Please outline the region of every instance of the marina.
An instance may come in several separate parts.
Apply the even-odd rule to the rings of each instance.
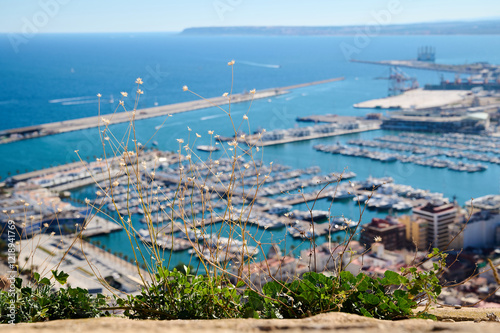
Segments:
[[[121,220],[127,216],[140,220],[143,227],[137,228],[137,236],[146,244],[154,242],[165,251],[181,252],[188,250],[211,259],[215,253],[227,253],[227,256],[217,256],[218,260],[223,261],[242,256],[251,257],[259,253],[255,247],[243,245],[232,240],[222,244],[214,243],[210,229],[218,230],[226,225],[232,228],[246,228],[247,224],[266,230],[285,230],[292,238],[307,239],[339,233],[347,233],[358,224],[350,219],[332,216],[329,210],[297,210],[296,205],[323,200],[335,201],[352,200],[373,210],[390,211],[406,211],[425,202],[443,196],[394,184],[391,178],[369,178],[363,181],[345,181],[357,177],[354,172],[322,174],[318,166],[295,170],[280,164],[266,165],[260,162],[247,169],[245,178],[235,182],[231,175],[232,160],[222,158],[215,162],[190,164],[181,158],[181,165],[177,154],[157,151],[144,152],[144,168],[139,179],[140,184],[129,184],[128,178],[118,171],[127,164],[115,166],[112,177],[90,186],[94,195],[87,203],[97,212],[108,215],[112,220]],[[16,176],[23,182],[9,182],[19,190],[25,183],[50,193],[61,184],[46,180],[65,179],[64,184],[71,189],[80,188],[80,182],[88,177],[86,169],[103,172],[90,161],[83,170],[78,165],[72,164],[43,172],[32,173],[32,178],[25,175]],[[91,219],[82,214],[76,228],[81,225],[83,235],[89,237],[121,230],[121,224],[96,216]],[[5,207],[13,210],[22,208],[23,202],[4,199]],[[50,228],[28,226],[32,234],[51,232]],[[196,178],[203,179],[202,184],[183,178],[183,174],[197,174]],[[19,215],[18,228],[26,228],[21,225],[26,212]],[[195,192],[179,192],[179,188],[193,188]],[[227,195],[229,185],[232,191],[230,204]],[[261,184],[259,190],[255,190],[256,184]],[[128,163],[134,163],[134,155]],[[154,172],[154,180],[149,176]],[[244,159],[237,163],[245,164]],[[23,233],[28,234],[28,228]]]
[[[455,162],[447,160],[438,159],[434,157],[430,158],[432,156],[441,155],[434,150],[417,148],[386,145],[380,145],[355,141],[351,141],[350,144],[374,147],[379,147],[402,151],[411,152],[412,154],[408,155],[393,153],[383,152],[344,145],[340,144],[334,145],[315,145],[314,149],[322,152],[367,158],[385,163],[399,161],[403,163],[412,163],[418,165],[427,166],[437,168],[447,168],[451,170],[465,172],[479,172],[484,171],[489,167],[479,163],[473,163]],[[448,156],[455,156],[451,153],[442,153]],[[412,155],[413,153],[418,154],[419,153],[424,155]],[[463,154],[464,157],[468,155]]]

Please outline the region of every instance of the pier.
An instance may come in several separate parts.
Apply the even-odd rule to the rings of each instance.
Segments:
[[[294,142],[306,141],[316,139],[336,136],[363,132],[376,130],[380,129],[380,124],[376,124],[371,127],[359,129],[342,130],[335,132],[330,133],[314,134],[310,135],[301,137],[289,137],[281,140],[261,142],[257,143],[257,145],[262,146],[267,146],[276,145]]]
[[[215,97],[193,101],[172,104],[136,110],[135,120],[139,120],[156,117],[208,108],[216,106],[245,102],[257,99],[269,98],[288,93],[291,90],[321,84],[340,81],[345,78],[341,77],[283,87],[267,89],[255,92],[254,94],[246,92],[247,93],[234,94],[230,97]],[[63,133],[97,127],[102,124],[101,116],[108,118],[110,124],[115,124],[129,122],[132,118],[131,112],[121,112],[117,113],[69,120],[0,131],[0,143],[8,143],[21,140]]]
[[[314,116],[303,118],[298,118],[297,121],[314,122],[323,122],[326,124],[280,130],[276,130],[248,136],[247,138],[239,139],[240,142],[260,146],[268,146],[316,139],[356,133],[381,129],[380,128],[382,121],[377,119],[368,119],[360,117],[354,117],[330,115]]]
[[[353,62],[378,65],[391,66],[410,68],[437,71],[459,73],[474,75],[475,74],[480,74],[482,70],[486,69],[490,69],[493,67],[498,67],[498,66],[481,63],[467,64],[458,65],[440,64],[425,61],[409,60],[393,60],[377,61],[355,60],[349,60]]]

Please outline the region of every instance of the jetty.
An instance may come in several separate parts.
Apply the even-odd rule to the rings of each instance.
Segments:
[[[82,118],[18,128],[0,131],[0,144],[5,143],[63,133],[92,128],[105,125],[100,117],[105,117],[109,121],[109,125],[114,124],[129,122],[133,119],[138,120],[175,114],[224,105],[245,102],[257,99],[269,98],[289,93],[290,90],[321,84],[344,80],[344,77],[341,77],[282,87],[267,89],[253,93],[247,92],[238,94],[234,94],[229,97],[223,96],[178,103],[136,110],[134,119],[131,111]]]
[[[304,141],[330,137],[376,130],[380,129],[382,121],[378,119],[371,119],[360,117],[329,115],[324,115],[316,116],[312,116],[301,118],[297,118],[297,121],[306,122],[313,122],[317,125],[304,127],[285,129],[279,129],[268,132],[264,132],[257,134],[252,134],[245,138],[238,139],[240,142],[252,145],[265,146],[278,145],[288,143]],[[325,124],[316,124],[320,122]]]

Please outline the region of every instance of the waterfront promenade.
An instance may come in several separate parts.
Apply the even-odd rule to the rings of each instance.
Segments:
[[[172,104],[136,110],[134,119],[138,120],[162,116],[208,108],[216,106],[245,102],[257,99],[269,98],[288,93],[290,90],[315,85],[328,83],[343,80],[343,77],[329,79],[289,86],[267,89],[251,93],[247,92],[238,94],[233,94],[230,98],[222,96],[186,102]],[[101,116],[95,116],[82,118],[50,123],[0,131],[0,143],[8,143],[21,140],[75,131],[101,126],[104,126]],[[101,115],[109,120],[109,124],[116,124],[132,121],[132,112],[118,112],[111,115]]]

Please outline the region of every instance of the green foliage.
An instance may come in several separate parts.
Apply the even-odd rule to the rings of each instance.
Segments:
[[[251,290],[244,291],[246,302],[244,308],[244,312],[247,317],[274,318],[301,318],[325,312],[338,311],[353,313],[365,316],[383,319],[392,319],[402,317],[408,317],[412,315],[411,310],[415,308],[417,304],[411,300],[411,295],[408,291],[398,290],[391,292],[391,288],[398,287],[403,283],[405,278],[396,273],[388,271],[383,279],[371,277],[365,274],[361,273],[356,276],[344,270],[338,277],[329,277],[313,272],[306,273],[301,280],[296,280],[290,283],[285,283],[277,281],[272,281],[265,284],[263,288],[263,296]]]
[[[436,250],[427,258],[434,261],[430,270],[422,271],[415,266],[401,269],[401,274],[391,271],[386,271],[383,278],[374,277],[361,273],[356,276],[347,271],[343,271],[336,277],[328,277],[320,273],[310,272],[291,282],[271,281],[265,284],[261,291],[245,288],[245,283],[239,281],[235,287],[225,277],[193,275],[189,267],[184,266],[179,270],[175,268],[171,271],[165,268],[159,267],[155,277],[157,281],[148,288],[144,288],[140,295],[116,298],[117,308],[125,310],[125,316],[135,319],[211,319],[249,317],[254,318],[302,318],[326,312],[339,311],[370,317],[389,320],[414,316],[412,310],[416,308],[419,300],[425,298],[430,302],[436,300],[441,291],[439,276],[445,266],[446,255]],[[14,304],[14,322],[35,322],[59,319],[91,318],[109,314],[100,310],[107,305],[104,295],[91,296],[87,290],[69,287],[54,291],[54,286],[48,278],[41,278],[38,273],[33,273],[35,285],[22,287],[19,277],[15,283],[15,294],[0,291],[0,323],[9,323],[10,304]],[[54,279],[62,285],[67,283],[68,273],[52,271]],[[416,315],[420,318],[434,318],[424,312]]]
[[[87,289],[67,287],[54,291],[54,286],[47,277],[41,279],[39,273],[34,273],[34,284],[29,286],[22,286],[22,279],[16,277],[15,284],[15,293],[10,293],[6,291],[0,291],[0,323],[38,322],[51,320],[64,319],[89,318],[97,317],[109,314],[102,312],[99,308],[106,306],[105,296],[101,295],[93,296],[89,294]],[[62,284],[66,283],[68,275],[63,272],[52,271],[55,280]]]
[[[413,297],[427,297],[429,302],[435,302],[441,292],[442,286],[439,280],[439,274],[443,271],[446,266],[446,261],[447,255],[436,248],[434,248],[432,253],[428,254],[427,258],[436,260],[432,264],[432,268],[428,270],[419,270],[415,267],[401,268],[401,273],[405,280],[405,286]]]
[[[129,296],[125,299],[117,299],[118,305],[125,310],[124,314],[130,318],[141,319],[212,319],[240,317],[241,310],[240,297],[236,288],[223,278],[215,279],[200,275],[192,275],[189,268],[185,267],[181,273],[174,267],[173,272],[159,267],[155,283],[147,289],[143,289],[141,294],[136,296]]]

